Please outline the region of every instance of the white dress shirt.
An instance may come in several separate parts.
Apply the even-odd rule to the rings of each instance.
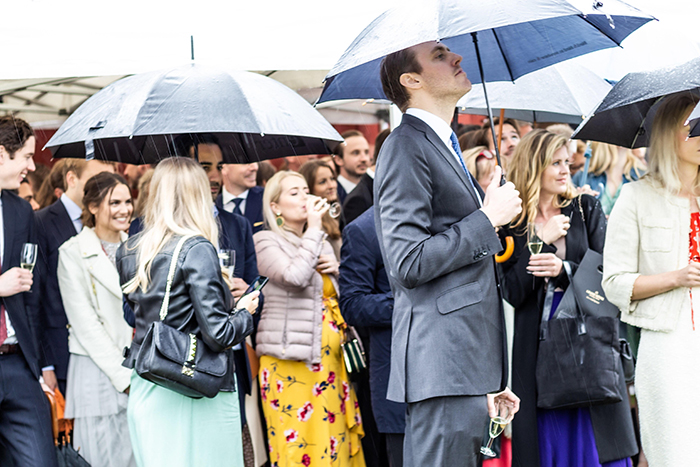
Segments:
[[[82,214],[82,209],[72,200],[64,193],[60,196],[60,200],[63,204],[76,230],[76,233],[80,233],[83,226],[81,218]]]
[[[408,108],[405,113],[413,116],[423,121],[435,132],[458,162],[459,167],[463,167],[464,163],[460,155],[456,153],[452,145],[451,138],[453,131],[451,127],[441,118],[425,110],[414,108]],[[477,189],[473,184],[479,204],[482,204],[483,202]]]
[[[245,215],[245,210],[247,202],[247,197],[249,193],[249,190],[244,191],[244,192],[237,196],[235,196],[226,190],[225,186],[222,190],[222,204],[226,212],[232,213],[235,207],[234,199],[239,198],[243,200],[240,204],[239,207],[242,215]]]
[[[7,333],[7,337],[5,341],[0,344],[17,344],[18,342],[14,328],[12,326],[10,319],[9,314],[5,308],[5,320]],[[0,198],[0,263],[1,265],[4,253],[4,231],[3,214],[2,201]],[[2,271],[3,273],[7,271]]]
[[[337,180],[337,181],[345,190],[348,195],[357,185],[341,175],[338,175]]]

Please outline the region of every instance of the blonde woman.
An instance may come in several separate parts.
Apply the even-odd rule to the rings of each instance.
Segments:
[[[57,276],[63,304],[69,324],[69,349],[71,354],[67,373],[66,418],[75,419],[73,443],[93,467],[125,467],[135,465],[130,443],[126,412],[131,372],[122,366],[122,349],[131,342],[131,329],[122,317],[122,295],[115,263],[115,253],[126,237],[124,231],[128,226],[133,210],[131,195],[125,180],[119,175],[103,172],[87,180],[84,188],[82,221],[84,226],[81,232],[67,241],[59,248]]]
[[[231,293],[222,276],[217,253],[218,228],[212,213],[213,206],[208,178],[199,164],[190,159],[176,157],[163,160],[154,171],[144,219],[144,231],[126,241],[117,254],[117,266],[126,298],[135,313],[136,325],[133,344],[124,366],[133,367],[133,359],[151,323],[159,320],[159,312],[165,293],[167,276],[175,246],[183,236],[193,236],[186,240],[178,257],[170,291],[170,304],[165,322],[172,327],[197,336],[198,342],[217,352],[226,352],[230,363],[221,392],[213,398],[193,399],[152,383],[132,372],[128,414],[130,435],[138,466],[194,466],[243,465],[239,403],[235,388],[235,379],[231,347],[243,341],[253,328],[251,314],[258,306],[258,292],[242,298],[234,311]]]
[[[537,385],[535,375],[540,321],[543,310],[545,281],[555,281],[556,289],[550,315],[554,312],[568,284],[568,278],[563,266],[565,261],[575,270],[589,248],[602,254],[605,231],[605,216],[597,199],[587,195],[578,196],[569,176],[569,155],[566,138],[544,130],[533,130],[524,137],[516,149],[509,165],[509,177],[523,198],[523,210],[502,234],[514,236],[515,253],[502,267],[505,298],[515,307],[515,320],[512,362],[513,372],[513,390],[521,399],[521,409],[512,424],[513,463],[520,466],[621,467],[631,465],[629,457],[636,454],[637,448],[627,398],[618,403],[579,409],[557,410],[537,409]],[[527,247],[527,223],[539,225],[539,236],[544,242],[540,254],[531,254]],[[624,381],[621,376],[619,383],[624,393]]]
[[[641,328],[635,383],[637,395],[643,449],[650,466],[698,464],[693,447],[700,436],[700,430],[694,421],[700,414],[700,410],[693,399],[700,388],[700,328],[700,320],[693,310],[700,310],[700,210],[698,204],[700,193],[700,138],[688,138],[689,128],[684,122],[700,98],[687,91],[665,98],[654,117],[648,154],[649,173],[638,182],[625,185],[610,216],[605,245],[603,287],[609,300],[620,308],[622,321]]]
[[[602,208],[606,215],[610,214],[624,184],[637,180],[644,174],[644,168],[638,159],[628,149],[605,143],[597,142],[591,142],[592,156],[586,183],[593,191],[597,192]],[[582,186],[584,172],[580,171],[573,178],[573,183],[577,186]]]
[[[364,466],[364,459],[360,440],[364,433],[356,397],[343,363],[340,345],[345,326],[337,301],[337,278],[339,265],[322,229],[322,219],[330,207],[327,202],[308,195],[309,189],[303,176],[295,172],[283,171],[274,175],[267,183],[263,197],[263,213],[267,229],[254,235],[259,271],[270,279],[265,291],[265,300],[258,329],[256,350],[260,357],[260,380],[263,409],[267,423],[271,463],[279,467],[294,466]]]
[[[466,167],[473,176],[484,192],[485,192],[494,176],[496,163],[494,153],[489,150],[486,146],[479,146],[463,151],[463,157]]]

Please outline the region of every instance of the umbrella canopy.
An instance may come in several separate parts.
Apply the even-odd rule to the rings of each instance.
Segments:
[[[319,102],[343,99],[385,99],[380,80],[380,63],[386,55],[423,42],[439,40],[463,58],[462,66],[473,83],[500,81],[512,81],[528,73],[583,54],[619,45],[628,35],[653,18],[618,0],[591,3],[577,0],[533,0],[526,2],[519,0],[482,1],[478,0],[424,0],[418,3],[406,3],[389,10],[376,19],[355,39],[328,74]],[[483,58],[483,67],[479,67],[477,53]]]
[[[488,96],[493,111],[498,113],[503,108],[505,117],[534,122],[551,122],[580,124],[583,118],[602,100],[612,87],[609,83],[585,67],[569,62],[564,62],[532,73],[517,79],[513,82],[497,82],[488,84]],[[462,113],[487,115],[483,84],[478,84],[456,104]]]
[[[648,72],[630,73],[621,79],[592,113],[575,131],[574,138],[604,142],[634,149],[648,146],[651,126],[656,103],[664,96],[678,92],[693,90],[700,87],[700,57],[681,65]]]
[[[690,130],[690,137],[695,137],[700,136],[700,104],[698,104],[693,110],[690,115],[687,123],[690,124],[691,129]]]
[[[225,72],[192,64],[168,70],[134,75],[111,84],[90,98],[67,119],[46,145],[52,150],[54,157],[93,158],[136,164],[153,163],[175,154],[174,146],[176,138],[181,135],[214,134],[222,148],[224,163],[245,163],[287,156],[329,153],[342,139],[332,126],[317,111],[295,92],[278,82],[258,74],[247,72]]]

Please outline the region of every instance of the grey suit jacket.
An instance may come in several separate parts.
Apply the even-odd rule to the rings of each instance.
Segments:
[[[473,186],[451,152],[428,125],[416,117],[404,115],[401,125],[389,136],[382,147],[375,178],[375,224],[394,297],[391,373],[387,398],[399,402],[414,402],[442,396],[481,395],[501,389],[507,380],[507,369],[503,312],[493,256],[502,248],[492,224],[480,209]]]

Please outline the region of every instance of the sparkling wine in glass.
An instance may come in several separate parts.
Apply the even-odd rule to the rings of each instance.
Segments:
[[[530,252],[533,255],[539,254],[541,252],[543,245],[543,240],[538,236],[539,229],[539,225],[532,223],[528,223],[527,227],[528,229],[527,245]]]
[[[501,434],[507,425],[511,422],[513,417],[510,406],[506,401],[495,401],[497,411],[497,415],[489,420],[489,440],[486,446],[481,447],[480,451],[484,456],[492,458],[497,456],[496,454],[492,449],[493,440]]]
[[[36,263],[38,250],[38,245],[31,243],[25,243],[22,248],[20,263],[21,268],[32,272]]]
[[[226,249],[222,250],[219,250],[218,256],[219,258],[221,267],[228,273],[229,278],[233,278],[234,274],[236,259],[236,250],[231,250]]]

